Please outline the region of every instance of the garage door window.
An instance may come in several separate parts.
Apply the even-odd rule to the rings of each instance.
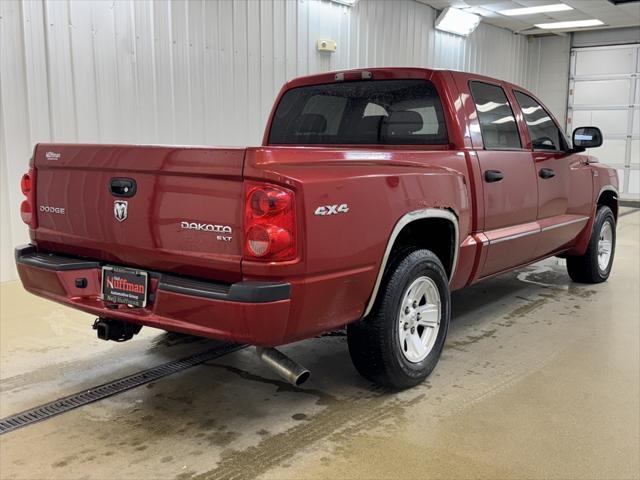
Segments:
[[[521,149],[521,142],[514,115],[504,90],[498,86],[480,82],[470,82],[470,87],[476,107],[485,149],[495,149],[506,150]]]
[[[528,95],[518,91],[514,91],[516,99],[522,111],[528,130],[534,150],[550,150],[555,151],[564,150],[566,146],[563,139],[563,136],[552,119],[550,115],[541,105]]]

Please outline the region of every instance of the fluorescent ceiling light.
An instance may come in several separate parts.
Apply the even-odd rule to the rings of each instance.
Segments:
[[[560,22],[554,22],[550,23],[536,24],[535,26],[542,29],[565,29],[597,26],[604,25],[604,22],[596,19],[591,19],[589,20],[568,21]]]
[[[515,122],[515,119],[511,116],[506,116],[493,121],[491,122],[494,124],[502,124],[506,123]]]
[[[476,109],[480,112],[484,113],[489,112],[497,108],[506,105],[503,103],[498,103],[490,101],[488,103],[476,105]]]
[[[543,5],[539,6],[510,9],[498,11],[499,14],[507,16],[513,16],[528,15],[551,12],[555,12],[573,10],[571,6],[561,3],[557,3],[559,4]]]
[[[541,110],[541,107],[537,106],[533,107],[531,107],[521,108],[522,112],[528,115],[536,112],[539,110]]]
[[[480,16],[461,10],[451,7],[446,7],[437,18],[435,22],[435,28],[440,30],[459,35],[466,36],[472,33],[477,27],[480,22]]]
[[[527,125],[531,126],[535,126],[543,123],[550,122],[551,120],[549,116],[545,116],[533,121],[526,121]]]
[[[360,0],[330,0],[332,1],[336,3],[337,3],[349,6],[353,6]]]

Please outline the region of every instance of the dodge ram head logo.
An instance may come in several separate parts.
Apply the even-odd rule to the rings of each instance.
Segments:
[[[127,201],[118,200],[114,202],[114,215],[116,219],[120,222],[124,221],[127,217],[128,205]]]

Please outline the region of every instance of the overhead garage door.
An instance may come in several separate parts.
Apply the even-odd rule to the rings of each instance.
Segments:
[[[602,130],[604,138],[603,146],[591,152],[603,162],[618,169],[622,196],[626,198],[640,198],[640,78],[640,44],[626,45],[572,49],[568,102],[567,128],[570,133],[574,127],[595,125]]]

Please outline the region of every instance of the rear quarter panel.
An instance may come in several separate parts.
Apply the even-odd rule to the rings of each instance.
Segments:
[[[246,180],[266,180],[289,187],[296,192],[299,258],[288,263],[267,263],[244,260],[242,269],[244,278],[285,278],[292,283],[291,319],[286,336],[289,340],[298,339],[335,328],[360,318],[369,299],[394,225],[405,213],[426,208],[444,208],[453,211],[459,220],[460,241],[466,238],[471,228],[470,221],[466,156],[461,152],[446,150],[427,150],[309,147],[265,147],[247,150],[244,174]],[[348,213],[325,216],[313,215],[318,206],[348,204]]]

